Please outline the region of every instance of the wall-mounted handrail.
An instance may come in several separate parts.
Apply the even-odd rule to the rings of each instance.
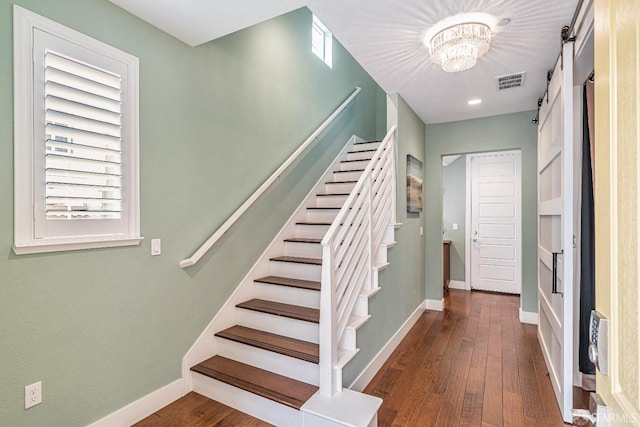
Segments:
[[[200,259],[213,246],[249,208],[275,181],[299,156],[306,149],[311,145],[314,141],[331,123],[351,102],[358,94],[361,90],[361,87],[356,87],[352,94],[310,135],[296,150],[240,207],[213,233],[191,257],[183,260],[179,263],[180,267],[184,268],[195,265]]]
[[[388,228],[396,225],[395,199],[396,195],[395,140],[396,127],[394,125],[389,131],[365,169],[321,242],[323,250],[320,301],[320,315],[319,336],[320,350],[319,377],[320,393],[325,396],[332,396],[342,390],[342,368],[338,363],[340,347],[343,341],[348,324],[356,309],[357,300],[363,292],[374,290],[373,275],[378,250],[383,243]]]

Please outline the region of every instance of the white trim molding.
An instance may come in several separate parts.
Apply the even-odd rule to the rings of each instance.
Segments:
[[[362,392],[365,388],[374,377],[386,361],[416,323],[425,310],[427,305],[427,300],[425,300],[415,310],[391,338],[382,348],[349,387],[349,389]]]
[[[535,312],[533,312],[523,311],[522,308],[519,308],[519,319],[521,323],[528,324],[538,325],[539,323],[539,313]]]
[[[427,299],[425,301],[425,308],[428,310],[439,311],[443,311],[444,309],[444,298],[443,298],[439,300]]]
[[[133,402],[95,422],[91,423],[88,427],[101,427],[128,426],[136,423],[163,408],[178,399],[184,396],[184,380],[181,378]]]
[[[451,280],[450,279],[448,287],[451,289],[466,290],[471,290],[467,287],[467,283],[465,281]]]

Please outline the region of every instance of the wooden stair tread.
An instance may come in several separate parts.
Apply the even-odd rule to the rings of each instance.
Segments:
[[[358,162],[369,161],[372,159],[357,159],[353,160],[346,160],[340,162],[342,163],[347,163]]]
[[[364,144],[379,143],[383,141],[363,141],[361,142],[356,142],[352,145],[360,145]]]
[[[327,222],[314,222],[306,221],[302,221],[300,222],[296,222],[296,225],[312,225],[325,226],[329,226],[333,223]]]
[[[323,239],[307,238],[289,238],[283,240],[286,242],[303,243],[307,243],[320,244],[322,240]],[[326,208],[329,209],[341,209],[339,208]]]
[[[347,154],[365,153],[368,152],[375,152],[377,151],[377,147],[376,149],[360,150],[353,151],[349,151]]]
[[[289,256],[280,256],[269,259],[272,261],[287,262],[305,264],[318,265],[322,265],[322,259],[318,258],[299,257]]]
[[[339,210],[342,208],[340,207],[308,207],[307,210]]]
[[[254,329],[236,325],[215,334],[216,336],[255,347],[274,352],[316,364],[319,364],[319,348],[318,344],[292,338]]]
[[[261,369],[219,356],[215,356],[192,367],[191,370],[236,387],[298,410],[317,392],[318,387]]]
[[[319,193],[315,195],[321,197],[340,196],[348,196],[351,194],[349,193]]]
[[[318,309],[311,308],[287,304],[259,299],[254,299],[238,304],[236,307],[242,308],[274,315],[315,323],[319,323],[320,314]]]
[[[341,173],[361,172],[364,172],[365,169],[353,169],[355,170],[341,171],[333,171],[334,174]]]
[[[355,180],[351,180],[349,181],[328,181],[324,183],[326,184],[355,184],[359,181]]]
[[[321,288],[321,283],[316,281],[303,280],[299,279],[289,278],[274,276],[269,276],[254,280],[255,282],[271,284],[279,285],[298,288],[319,291]]]

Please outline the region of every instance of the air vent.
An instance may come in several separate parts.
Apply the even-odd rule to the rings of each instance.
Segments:
[[[512,88],[524,86],[526,72],[517,73],[495,77],[497,86],[497,90],[500,91]]]

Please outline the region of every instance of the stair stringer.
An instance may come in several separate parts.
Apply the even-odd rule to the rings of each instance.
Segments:
[[[244,301],[254,298],[257,293],[254,279],[270,274],[270,258],[280,255],[284,249],[284,240],[286,236],[294,234],[296,223],[305,219],[307,208],[314,206],[316,194],[324,187],[326,181],[330,178],[341,162],[347,158],[347,153],[353,144],[365,141],[354,134],[347,142],[344,147],[317,182],[305,198],[262,254],[257,261],[213,318],[184,356],[182,362],[182,375],[185,386],[185,394],[194,390],[194,378],[199,374],[192,372],[190,368],[200,362],[218,353],[218,345],[214,333],[237,324],[239,320],[236,305]]]

